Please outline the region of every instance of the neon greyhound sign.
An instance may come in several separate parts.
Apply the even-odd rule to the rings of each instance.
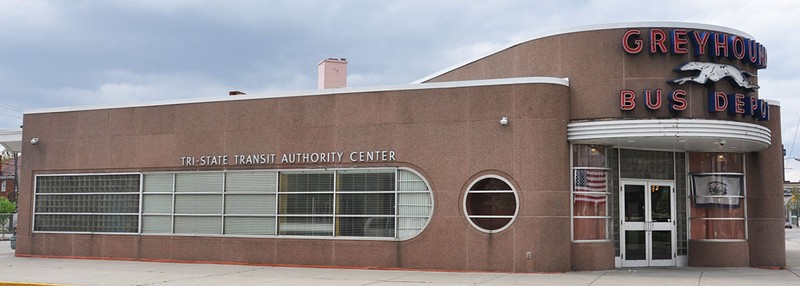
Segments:
[[[666,54],[681,55],[690,53],[690,46],[694,56],[699,59],[705,55],[711,62],[691,61],[683,64],[675,69],[677,72],[696,71],[700,74],[688,77],[680,77],[668,82],[672,84],[682,85],[687,82],[704,84],[708,81],[716,82],[724,78],[729,79],[732,84],[747,90],[755,90],[760,88],[747,79],[753,75],[732,65],[715,62],[720,59],[729,59],[732,63],[739,62],[752,66],[756,69],[767,68],[767,52],[765,47],[756,41],[736,35],[729,35],[724,33],[703,31],[691,31],[684,29],[675,29],[668,31],[658,28],[644,32],[638,29],[629,29],[623,34],[622,41],[623,50],[629,54],[637,54],[647,51],[651,54]],[[751,116],[760,120],[769,120],[769,105],[766,101],[738,93],[725,94],[721,92],[708,91],[708,111],[712,113],[726,111],[730,114],[738,114]],[[667,93],[668,99],[664,101],[671,111],[680,112],[688,107],[687,92],[681,88]],[[662,89],[645,89],[644,94],[645,104],[648,109],[655,110],[662,107]],[[634,110],[636,104],[636,92],[631,90],[620,90],[620,108],[624,111]]]
[[[759,86],[752,83],[748,80],[749,77],[753,77],[754,75],[748,72],[740,70],[734,66],[730,65],[704,62],[688,62],[677,68],[676,71],[699,71],[699,74],[695,76],[679,78],[670,82],[681,85],[689,81],[695,82],[701,84],[705,84],[708,80],[715,82],[725,78],[729,78],[734,83],[743,88],[755,90],[759,88]]]

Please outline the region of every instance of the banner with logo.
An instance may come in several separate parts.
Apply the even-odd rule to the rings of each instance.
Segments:
[[[732,207],[739,207],[743,188],[743,175],[698,174],[700,175],[692,175],[692,194],[694,198],[694,204],[698,206],[713,206],[715,205]]]

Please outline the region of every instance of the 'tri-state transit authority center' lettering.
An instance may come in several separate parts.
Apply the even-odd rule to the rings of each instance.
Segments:
[[[375,151],[355,151],[347,153],[343,152],[321,152],[299,153],[287,153],[279,156],[274,153],[251,154],[219,155],[187,156],[181,156],[181,166],[216,166],[239,165],[259,165],[282,164],[332,163],[341,163],[345,160],[349,160],[349,162],[391,162],[396,161],[396,153],[392,150],[377,150]]]

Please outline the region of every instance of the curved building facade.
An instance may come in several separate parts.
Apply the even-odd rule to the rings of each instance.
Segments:
[[[779,267],[785,265],[782,202],[782,159],[779,104],[759,96],[756,73],[767,66],[767,50],[748,34],[719,26],[664,22],[618,24],[571,29],[528,40],[402,86],[336,89],[130,106],[71,108],[25,112],[23,141],[25,157],[21,190],[17,255],[262,264],[532,272],[608,269],[633,266],[740,266]]]

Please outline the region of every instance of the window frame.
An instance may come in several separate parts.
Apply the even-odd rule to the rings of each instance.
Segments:
[[[612,203],[612,193],[609,187],[608,175],[611,171],[611,168],[599,167],[571,167],[571,181],[570,210],[571,224],[570,229],[571,237],[571,241],[577,243],[613,242],[612,231],[611,229],[613,217],[609,209],[610,208],[609,204]],[[575,175],[577,170],[603,170],[606,174],[606,192],[597,192],[575,191]],[[606,199],[605,211],[606,215],[604,216],[575,216],[575,197],[580,194],[604,195]],[[575,219],[601,219],[605,220],[605,239],[575,239]]]
[[[62,174],[38,174],[34,175],[32,204],[31,215],[31,221],[30,228],[33,233],[63,233],[86,234],[134,235],[140,234],[142,219],[142,202],[143,178],[142,173],[134,172],[121,172],[119,173],[84,173]],[[50,213],[46,212],[37,212],[37,197],[42,196],[85,195],[97,195],[99,194],[138,195],[138,213],[90,213],[68,212],[54,212]],[[139,185],[138,192],[101,192],[47,193],[41,193],[37,192],[39,179],[41,177],[69,177],[92,176],[130,176],[132,175],[138,175],[139,179]],[[35,230],[36,226],[36,216],[46,216],[48,215],[71,215],[108,216],[137,216],[137,232],[118,232],[96,231],[57,231],[49,230],[39,231]]]
[[[518,216],[520,207],[519,196],[514,186],[510,181],[503,177],[498,175],[489,174],[480,176],[472,181],[467,188],[465,192],[462,204],[462,208],[465,218],[472,227],[484,233],[492,234],[501,232],[512,226]],[[470,215],[467,208],[467,203],[470,193],[510,193],[514,195],[515,209],[514,214],[510,216],[506,215]],[[479,190],[476,192],[472,190],[475,185],[486,179],[497,179],[505,183],[511,190]],[[477,225],[473,220],[473,218],[483,219],[484,218],[504,218],[502,219],[510,218],[509,222],[502,227],[494,230],[485,229]]]
[[[575,150],[576,146],[586,146],[590,148],[594,148],[594,144],[582,144],[572,143],[569,148],[570,162],[569,176],[570,180],[569,214],[570,218],[570,241],[573,243],[603,243],[614,242],[613,231],[613,214],[610,213],[610,206],[613,194],[609,184],[610,180],[609,174],[611,173],[612,169],[608,167],[608,153],[603,154],[603,167],[595,166],[576,166]],[[575,194],[601,194],[605,195],[607,202],[605,208],[606,216],[575,216]],[[575,191],[575,180],[576,170],[581,170],[586,169],[603,170],[606,174],[606,192],[591,192]],[[605,222],[605,239],[575,239],[575,219],[603,219]],[[612,147],[603,145],[596,145],[602,147],[606,153]]]
[[[339,235],[338,232],[342,231],[340,225],[341,220],[364,218],[368,221],[371,219],[383,219],[390,218],[394,226],[392,230],[393,237],[398,237],[398,231],[397,220],[398,214],[398,198],[399,186],[398,182],[399,178],[399,170],[373,168],[375,169],[365,169],[362,171],[357,169],[349,170],[342,170],[335,172],[335,183],[336,189],[334,192],[334,198],[333,222],[335,235],[339,237],[361,237],[355,236]],[[354,195],[389,195],[393,201],[392,206],[393,214],[348,214],[344,213],[341,207],[342,199]],[[342,182],[341,174],[356,174],[373,173],[392,174],[393,180],[391,183],[392,186],[390,191],[384,190],[354,191],[355,190],[342,190]]]
[[[736,172],[697,172],[695,173],[689,173],[687,183],[689,186],[687,202],[688,206],[687,210],[688,230],[688,239],[696,241],[717,242],[745,242],[749,240],[748,217],[748,206],[746,174],[744,172],[740,173]],[[738,196],[724,196],[727,197],[734,197],[740,199],[741,205],[738,207],[742,209],[742,217],[693,217],[693,209],[697,207],[694,199],[698,197],[712,198],[721,196],[699,196],[695,195],[694,184],[695,175],[705,176],[712,175],[729,176],[741,176],[741,194]],[[743,226],[743,238],[692,238],[692,221],[701,221],[705,222],[716,221],[721,221],[742,222]],[[745,156],[742,156],[742,160],[743,170],[746,165]]]
[[[428,179],[415,170],[407,167],[374,167],[370,168],[329,168],[307,169],[263,169],[227,170],[152,172],[49,174],[34,174],[34,196],[31,231],[35,233],[92,234],[136,235],[151,236],[185,236],[230,237],[277,238],[294,239],[333,239],[383,241],[404,241],[412,239],[424,232],[433,219],[435,206],[435,196]],[[129,215],[136,215],[138,220],[137,232],[132,232],[50,231],[34,231],[36,216],[41,214],[36,212],[36,178],[46,176],[92,176],[95,175],[139,175],[138,204],[138,213]],[[333,213],[321,215],[333,219],[332,235],[321,236],[307,235],[280,235],[279,222],[282,217],[299,217],[295,214],[280,214],[280,176],[282,172],[292,173],[305,172],[324,172],[333,174],[334,183],[332,192],[313,192],[315,194],[333,194]],[[337,181],[341,171],[346,172],[393,172],[394,179],[392,191],[366,191],[360,192],[342,191],[341,194],[394,194],[393,215],[355,214],[338,214],[335,205],[339,191]],[[393,237],[345,236],[336,235],[336,227],[337,219],[351,217],[381,217],[394,218]],[[234,214],[226,212],[226,196],[231,195],[272,195],[275,200],[275,212],[267,214]],[[270,192],[245,192],[237,191],[229,192],[227,183],[228,173],[265,172],[275,176],[275,189]],[[177,213],[176,197],[181,195],[198,195],[221,196],[221,211],[217,214],[197,214]],[[221,191],[177,192],[178,174],[202,174],[204,173],[221,173]],[[249,218],[262,217],[273,218],[274,229],[272,234],[226,234],[226,218]],[[176,233],[175,217],[220,217],[220,232],[211,234],[203,233]],[[145,212],[144,198],[149,195],[158,196],[169,196],[171,208],[168,212]],[[169,190],[147,191],[145,179],[147,175],[169,175],[171,182]],[[167,217],[170,221],[169,231],[145,232],[144,220],[148,217]],[[424,189],[401,191],[401,172],[408,172],[417,179],[406,181],[424,184]],[[401,206],[400,196],[404,194],[424,194],[428,203],[405,205]],[[408,214],[400,214],[402,206],[413,208],[423,208],[426,215]],[[410,225],[401,226],[397,223],[402,219],[409,219]],[[401,239],[401,232],[406,233],[410,231],[414,234]],[[417,219],[425,219],[423,224],[413,223]],[[312,193],[312,192],[287,192],[291,194]],[[298,215],[302,217],[308,216],[319,217],[319,215]]]

